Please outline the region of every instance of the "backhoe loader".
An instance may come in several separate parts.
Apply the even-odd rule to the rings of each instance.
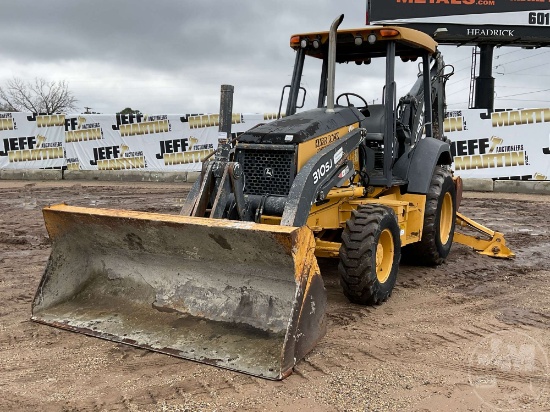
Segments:
[[[285,113],[273,122],[259,125],[240,135],[234,142],[221,140],[214,157],[204,160],[201,175],[189,193],[180,215],[172,215],[56,205],[44,208],[45,225],[53,242],[51,255],[33,303],[32,320],[65,329],[271,379],[282,379],[290,374],[294,365],[312,349],[325,332],[326,296],[316,257],[338,257],[343,292],[351,302],[365,305],[380,304],[389,298],[396,281],[402,251],[424,265],[440,265],[450,252],[457,220],[492,236],[480,246],[477,238],[466,235],[460,240],[496,256],[511,256],[501,235],[457,216],[457,189],[450,170],[452,158],[449,144],[443,134],[446,67],[432,37],[408,28],[375,26],[337,31],[344,15],[334,21],[329,31],[292,35],[289,46],[297,52],[292,76]],[[335,98],[336,63],[370,64],[375,58],[385,61],[385,82],[381,103],[369,105],[358,93],[344,93]],[[322,62],[317,108],[298,112],[305,57]],[[397,100],[395,76],[396,59],[419,63],[419,74],[409,93]]]

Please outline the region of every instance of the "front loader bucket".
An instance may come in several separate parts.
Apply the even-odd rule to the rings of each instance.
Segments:
[[[306,227],[300,228],[142,212],[74,207],[61,204],[43,209],[46,226],[52,242],[52,251],[33,303],[31,320],[65,329],[271,379],[282,379],[290,374],[295,363],[305,356],[324,334],[326,298],[323,282],[314,255],[315,244],[312,232]]]

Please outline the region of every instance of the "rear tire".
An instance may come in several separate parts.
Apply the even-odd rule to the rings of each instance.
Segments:
[[[345,296],[353,303],[365,305],[380,304],[388,299],[391,294],[396,281],[401,252],[400,229],[393,209],[381,205],[369,204],[359,206],[357,210],[353,211],[342,234],[342,244],[340,250],[340,262],[338,267]]]
[[[451,173],[448,170],[436,165],[426,200],[422,238],[420,242],[414,243],[403,248],[404,259],[407,263],[430,266],[442,264],[450,252],[453,240],[454,234],[456,215],[456,192]]]

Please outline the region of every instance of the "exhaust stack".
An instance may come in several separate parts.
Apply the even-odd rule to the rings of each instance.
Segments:
[[[334,112],[335,86],[335,76],[336,54],[337,29],[342,22],[344,18],[344,13],[337,18],[333,22],[330,29],[329,36],[328,70],[327,101],[327,107],[326,112]]]

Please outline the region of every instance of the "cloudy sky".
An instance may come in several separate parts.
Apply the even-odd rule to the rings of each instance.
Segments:
[[[218,112],[220,84],[235,85],[235,112],[273,112],[277,110],[282,86],[289,83],[295,54],[289,47],[290,34],[327,29],[334,18],[341,13],[346,14],[341,28],[361,27],[365,22],[366,0],[297,1],[281,0],[273,2],[247,0],[217,1],[160,0],[155,2],[140,0],[46,0],[40,1],[18,0],[4,6],[0,18],[1,44],[0,86],[13,77],[29,80],[40,77],[50,80],[66,80],[77,99],[80,111],[87,106],[98,112],[111,114],[129,106],[149,114],[162,113],[178,114],[200,112]],[[548,106],[550,49],[524,50],[516,48],[495,49],[494,71],[497,108]],[[467,108],[472,47],[441,46],[446,62],[455,65],[455,74],[448,83],[448,104],[450,109]],[[361,94],[370,102],[379,100],[382,93],[380,82],[382,65],[367,66],[338,68],[337,92],[353,92]],[[309,90],[307,106],[315,105],[320,69],[314,65],[306,66],[303,84]],[[404,95],[415,79],[416,65],[410,63],[399,70],[397,77],[399,95]]]

